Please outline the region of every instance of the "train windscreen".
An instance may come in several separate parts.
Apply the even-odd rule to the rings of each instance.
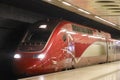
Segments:
[[[38,22],[32,25],[34,26],[30,27],[30,28],[23,39],[22,42],[19,47],[18,50],[23,51],[39,51],[43,49],[51,34],[53,30],[58,23],[59,22],[55,20],[55,21]]]

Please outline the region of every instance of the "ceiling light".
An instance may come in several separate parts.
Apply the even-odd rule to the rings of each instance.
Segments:
[[[91,14],[89,12],[79,8],[78,10],[86,14]]]
[[[49,1],[53,1],[51,0],[46,0]]]
[[[44,0],[47,1],[51,2],[53,0]]]
[[[68,6],[72,6],[72,5],[68,3],[63,1],[62,3]]]
[[[100,17],[96,16],[94,17],[98,19],[99,19],[110,24],[114,26],[118,26],[117,25],[104,19]]]
[[[47,28],[47,25],[43,24],[45,25],[40,25],[39,28],[45,28],[43,29]]]

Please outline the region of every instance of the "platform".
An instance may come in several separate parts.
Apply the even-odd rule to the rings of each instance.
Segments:
[[[118,62],[114,62],[102,64],[90,66],[81,68],[74,69],[72,70],[64,71],[53,73],[47,74],[45,75],[35,76],[27,78],[19,79],[20,80],[120,80],[120,75],[119,77],[120,73],[120,61],[116,61]]]

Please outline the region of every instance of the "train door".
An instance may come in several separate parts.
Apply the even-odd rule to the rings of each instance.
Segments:
[[[113,48],[114,50],[115,60],[120,60],[120,42],[118,40],[114,40]]]
[[[108,50],[107,55],[107,61],[110,61],[108,62],[116,60],[117,58],[115,46],[115,42],[113,40],[109,40],[108,42],[107,40],[107,52]]]
[[[113,42],[109,40],[111,40],[111,38],[110,34],[106,33],[102,31],[99,31],[98,34],[101,35],[102,42],[104,43],[104,49],[105,53],[104,51],[105,55],[105,58],[106,62],[111,61],[112,61],[113,58],[114,60],[113,56],[114,52],[113,47]]]

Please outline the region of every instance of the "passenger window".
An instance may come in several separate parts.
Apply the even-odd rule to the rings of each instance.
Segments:
[[[73,32],[74,31],[84,33],[89,34],[93,34],[92,30],[90,29],[81,27],[76,25],[72,25]]]

